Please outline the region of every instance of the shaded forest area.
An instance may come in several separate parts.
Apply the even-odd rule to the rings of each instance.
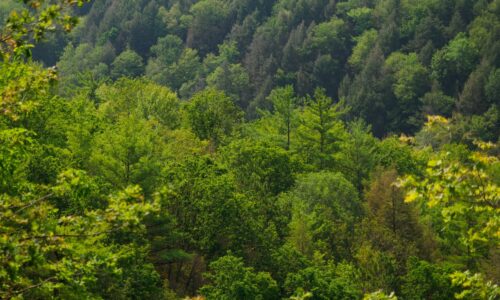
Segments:
[[[401,299],[498,299],[500,260],[500,1],[496,0],[200,0],[3,0],[0,4],[0,299],[190,299]]]

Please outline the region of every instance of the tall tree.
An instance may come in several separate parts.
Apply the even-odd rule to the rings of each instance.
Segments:
[[[340,141],[345,138],[345,130],[340,120],[340,116],[345,113],[344,102],[333,103],[333,100],[326,95],[323,89],[317,88],[314,93],[314,97],[307,98],[305,107],[300,115],[300,124],[298,130],[299,143],[298,150],[308,163],[311,163],[320,169],[325,169],[333,166],[333,155],[338,149]]]
[[[286,145],[285,149],[288,150],[290,149],[292,131],[296,128],[297,116],[296,108],[298,102],[296,97],[292,86],[290,85],[283,87],[274,89],[271,93],[268,98],[273,105],[274,115],[278,117],[280,121],[280,131],[284,131],[286,136]]]
[[[231,99],[222,92],[210,88],[198,93],[192,98],[187,106],[188,120],[193,131],[200,139],[209,140],[214,148],[218,146],[224,137],[232,133],[233,129],[241,120],[241,112],[234,104]]]

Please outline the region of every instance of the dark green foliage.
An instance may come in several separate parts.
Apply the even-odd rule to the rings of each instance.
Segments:
[[[407,299],[452,299],[456,290],[452,285],[451,279],[449,275],[453,271],[449,268],[431,264],[425,261],[420,261],[414,257],[409,260],[408,272],[403,279],[404,283],[402,289],[402,295]]]
[[[131,78],[140,76],[144,71],[144,65],[141,58],[138,54],[131,50],[123,51],[119,56],[117,56],[111,65],[111,76],[113,79],[117,79],[121,77],[127,77]]]
[[[229,30],[229,11],[227,6],[223,1],[217,0],[202,0],[193,5],[190,9],[190,13],[192,14],[192,20],[188,31],[187,42],[188,47],[197,48],[202,56],[215,50],[222,39]]]

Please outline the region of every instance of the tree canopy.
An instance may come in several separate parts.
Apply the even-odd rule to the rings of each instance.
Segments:
[[[0,4],[0,299],[466,299],[496,299],[500,297],[500,160],[500,1],[320,0],[101,0],[3,0]]]

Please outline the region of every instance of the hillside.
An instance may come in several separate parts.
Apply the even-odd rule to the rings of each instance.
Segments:
[[[181,299],[198,296],[205,299],[495,299],[500,296],[500,140],[500,0],[200,0],[2,0],[0,10],[0,299]]]

